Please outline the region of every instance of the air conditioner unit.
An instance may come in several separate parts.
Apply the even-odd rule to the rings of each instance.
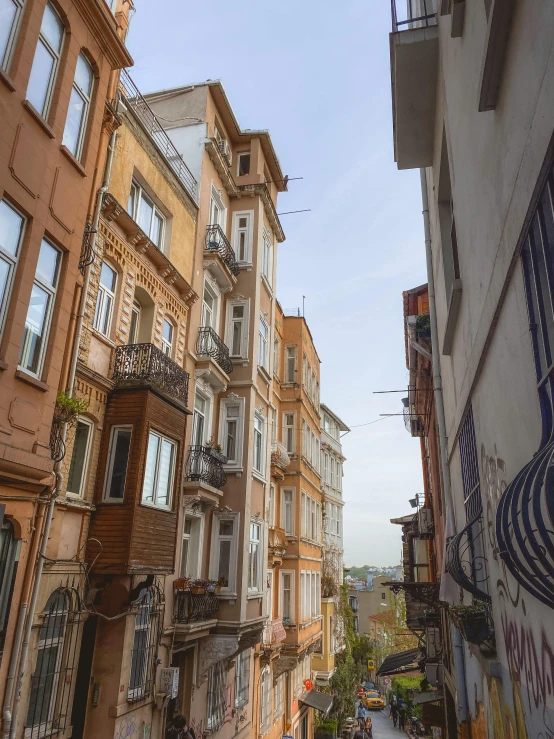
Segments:
[[[434,537],[434,525],[432,512],[431,508],[423,507],[418,511],[418,533],[420,539],[430,539]]]
[[[230,166],[232,162],[232,152],[230,147],[228,141],[224,139],[220,139],[218,142],[219,149],[221,153],[225,158]]]
[[[426,657],[430,660],[437,659],[440,657],[442,650],[441,633],[439,627],[432,626],[425,629],[425,637]]]
[[[429,684],[434,687],[442,686],[444,683],[444,668],[442,663],[425,663],[425,673],[426,679]]]

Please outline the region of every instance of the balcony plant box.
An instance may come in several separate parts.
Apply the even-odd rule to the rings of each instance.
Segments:
[[[206,444],[206,448],[207,452],[213,459],[222,464],[226,464],[228,462],[228,458],[222,453],[222,449],[220,445],[210,440]]]
[[[188,578],[179,578],[175,579],[173,584],[174,590],[186,590],[190,589],[190,582]]]
[[[201,595],[205,594],[206,590],[206,588],[202,586],[193,585],[191,589],[192,593],[197,595]]]
[[[469,643],[476,644],[480,644],[493,638],[493,637],[486,608],[480,605],[472,605],[470,606],[451,606],[449,610],[453,620],[460,631],[463,638]]]

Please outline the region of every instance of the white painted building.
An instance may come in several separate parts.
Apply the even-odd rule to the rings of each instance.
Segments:
[[[342,491],[343,465],[345,458],[342,452],[341,435],[350,431],[343,421],[325,405],[321,404],[320,408],[321,426],[321,472],[325,514],[324,532],[325,555],[342,583],[343,571],[343,511],[344,503]]]
[[[456,684],[445,687],[454,698],[458,724],[470,723],[472,737],[551,736],[554,719],[554,479],[552,475],[554,354],[554,4],[549,0],[437,0],[437,13],[429,0],[408,18],[405,2],[397,1],[391,37],[391,62],[395,159],[400,169],[421,168],[424,218],[428,207],[429,227],[427,246],[430,297],[435,284],[437,329],[433,337],[433,354],[440,357],[444,402],[445,429],[441,436],[451,484],[446,477],[441,503],[447,538],[446,570],[441,579],[441,596],[453,614],[460,602],[476,607],[470,625],[476,632],[480,612],[492,618],[479,637],[452,629],[450,654],[454,655]],[[495,631],[483,642],[487,627]]]

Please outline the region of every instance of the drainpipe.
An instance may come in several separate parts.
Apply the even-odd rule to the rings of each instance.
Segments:
[[[4,716],[4,739],[15,739],[16,723],[21,697],[21,687],[26,665],[28,650],[40,584],[57,497],[62,489],[63,477],[61,470],[61,462],[57,462],[54,466],[55,484],[49,503],[43,531],[43,536],[39,552],[32,592],[27,614],[25,629],[23,633],[23,620],[18,624],[16,638],[12,650],[12,657],[15,678],[15,665],[19,662],[19,671],[17,691],[13,710],[10,714],[10,705],[13,697],[14,679],[7,684],[3,710]],[[86,298],[90,281],[91,263],[86,270],[81,295],[67,385],[67,394],[71,397],[73,393],[85,308]],[[108,190],[118,131],[114,131],[110,139],[104,181],[98,192],[93,220],[93,228],[97,233],[104,195]],[[63,443],[66,437],[66,426],[63,430]],[[93,254],[96,244],[96,232],[94,237]]]
[[[432,352],[433,387],[439,433],[439,442],[446,514],[446,526],[445,537],[446,541],[455,534],[455,518],[448,455],[448,441],[446,427],[439,348],[431,241],[429,210],[426,170],[421,167],[420,172],[425,242]],[[458,718],[461,723],[468,720],[468,703],[463,644],[459,630],[452,625],[453,659],[457,690]],[[452,603],[457,594],[457,589],[451,577],[444,569],[445,556],[443,562],[440,592],[440,599]]]

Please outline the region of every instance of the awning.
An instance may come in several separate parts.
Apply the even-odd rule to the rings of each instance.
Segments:
[[[412,703],[415,705],[439,701],[443,700],[444,696],[442,689],[439,690],[422,692],[418,693],[414,693],[412,699]]]
[[[333,696],[322,693],[313,689],[308,691],[299,697],[300,702],[312,707],[326,715],[327,715],[331,708],[333,701]]]
[[[409,650],[391,655],[385,658],[377,672],[377,676],[392,675],[410,671],[418,669],[418,663],[423,657],[420,648]]]

